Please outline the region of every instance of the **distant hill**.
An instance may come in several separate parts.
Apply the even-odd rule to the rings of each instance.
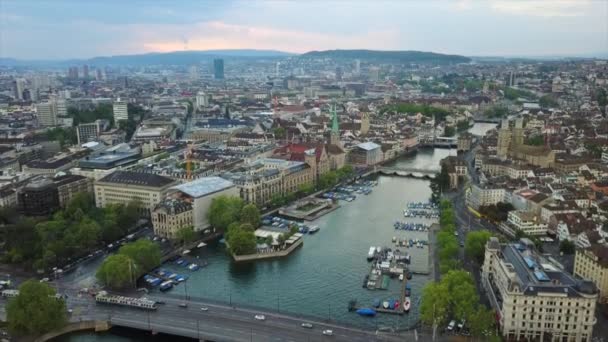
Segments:
[[[295,55],[290,53],[279,51],[269,50],[238,49],[240,50],[215,50],[193,51],[179,51],[163,53],[153,53],[129,55],[106,56],[87,59],[47,60],[20,60],[12,58],[0,58],[0,65],[11,66],[36,65],[77,65],[81,64],[102,65],[188,65],[217,58],[237,59],[238,58],[281,58]]]
[[[449,55],[430,52],[414,51],[390,51],[368,50],[328,50],[324,51],[313,51],[305,53],[300,57],[317,58],[350,59],[372,60],[382,62],[426,63],[448,64],[451,63],[465,63],[470,62],[470,58],[458,55]]]

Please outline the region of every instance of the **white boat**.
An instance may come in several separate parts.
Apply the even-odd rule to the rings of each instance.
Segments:
[[[399,280],[402,281],[403,281],[404,277],[404,275],[402,274],[399,275]]]
[[[384,309],[388,309],[390,304],[388,301],[384,301],[382,304],[382,305]]]
[[[392,242],[394,242],[398,239],[395,237],[394,237],[392,238]]]
[[[201,248],[206,246],[207,244],[203,242],[202,242],[198,244],[197,247],[197,248]]]
[[[376,247],[371,246],[373,247],[370,247],[368,254],[368,260],[372,260],[375,254],[376,248]]]
[[[309,234],[313,234],[319,231],[321,229],[317,226],[312,226],[309,230]]]
[[[190,253],[190,250],[185,250],[181,253],[185,255]]]
[[[411,301],[409,297],[406,297],[405,300],[404,304],[403,302],[403,307],[405,312],[409,312],[411,304]]]

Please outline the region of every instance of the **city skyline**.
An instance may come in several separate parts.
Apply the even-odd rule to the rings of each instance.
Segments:
[[[601,56],[608,54],[608,4],[604,1],[585,0],[539,1],[519,1],[495,0],[483,2],[466,0],[421,2],[336,2],[331,6],[318,2],[303,3],[287,2],[205,2],[183,1],[178,3],[133,1],[116,8],[117,2],[87,3],[65,0],[32,2],[3,1],[0,10],[0,56],[21,59],[64,59],[159,52],[224,49],[265,49],[299,53],[315,50],[341,49],[415,50],[474,56]]]

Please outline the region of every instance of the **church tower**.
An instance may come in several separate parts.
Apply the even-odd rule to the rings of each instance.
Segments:
[[[497,157],[503,160],[507,159],[508,154],[512,136],[511,131],[509,125],[509,121],[503,118],[500,130],[498,131],[497,152]]]
[[[362,113],[360,131],[361,135],[367,135],[367,132],[368,134],[370,128],[370,124],[369,113],[365,112]]]
[[[332,120],[332,124],[330,138],[330,144],[340,146],[340,135],[338,119],[336,108],[335,104],[332,104],[331,111]]]

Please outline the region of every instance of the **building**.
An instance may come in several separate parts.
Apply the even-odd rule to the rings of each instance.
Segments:
[[[171,198],[167,198],[159,203],[152,212],[151,217],[153,226],[154,234],[165,238],[172,239],[177,238],[177,233],[181,228],[194,226],[193,212],[192,203],[186,200]]]
[[[383,161],[383,153],[380,145],[373,142],[366,142],[357,145],[352,149],[350,150],[348,155],[350,163],[354,165],[365,166],[370,166],[378,164]]]
[[[78,144],[81,145],[87,142],[94,141],[98,139],[102,129],[101,121],[99,120],[94,121],[96,122],[90,123],[79,124],[76,129]]]
[[[467,132],[460,134],[458,138],[457,139],[457,152],[468,152],[471,148],[473,141],[473,135],[470,133]]]
[[[224,60],[222,59],[214,59],[214,78],[217,80],[223,80],[224,78]]]
[[[470,190],[467,194],[467,205],[476,210],[483,206],[494,205],[500,202],[505,202],[506,193],[506,189],[501,185],[485,184],[482,185],[474,183],[471,186]]]
[[[500,224],[499,228],[508,235],[513,237],[516,236],[517,231],[521,231],[527,235],[536,236],[544,236],[547,234],[548,224],[541,221],[540,217],[535,213],[529,211],[519,210],[509,211],[507,221]]]
[[[237,188],[231,181],[218,177],[203,177],[193,181],[178,185],[171,188],[169,192],[169,196],[175,198],[180,198],[185,199],[192,204],[193,212],[193,226],[195,231],[202,231],[210,225],[207,219],[207,214],[213,199],[219,196],[233,196],[238,197],[239,193]]]
[[[576,279],[542,256],[535,251],[533,242],[525,238],[516,243],[500,244],[498,238],[493,237],[486,243],[484,263],[482,267],[481,282],[487,293],[491,304],[497,313],[498,325],[503,336],[507,340],[552,341],[591,341],[592,337],[593,327],[596,322],[595,309],[598,293],[596,286],[590,281]]]
[[[170,178],[154,174],[129,171],[116,171],[100,179],[94,183],[95,198],[97,207],[103,208],[111,204],[121,204],[126,205],[133,201],[139,202],[142,215],[149,216],[152,211],[155,207],[164,197],[166,193],[172,186],[177,185],[177,182]]]
[[[128,106],[126,101],[122,101],[119,97],[113,104],[113,113],[114,123],[115,127],[119,127],[119,122],[122,121],[127,121],[128,119]]]
[[[65,208],[72,198],[78,193],[93,193],[93,180],[84,176],[67,174],[69,175],[60,175],[52,179],[57,188],[57,193],[60,207]]]
[[[209,105],[208,100],[208,96],[203,92],[198,92],[196,96],[196,108],[200,110],[201,109],[208,106]]]
[[[446,169],[449,177],[450,183],[450,189],[456,189],[468,174],[468,171],[465,160],[458,157],[452,156],[448,156],[440,161],[441,167]]]
[[[574,262],[574,275],[579,278],[592,281],[598,289],[600,302],[604,302],[608,295],[608,246],[601,244],[592,244],[589,248],[576,250]]]
[[[14,91],[13,95],[16,100],[22,100],[24,99],[23,95],[25,90],[26,83],[24,78],[18,78],[13,81],[13,91]]]
[[[525,131],[522,117],[516,119],[514,127],[510,128],[508,119],[503,119],[500,130],[498,131],[497,150],[496,154],[499,159],[506,160],[508,157],[521,160],[529,164],[544,168],[552,167],[555,163],[555,152],[550,148],[546,146],[536,146],[526,145],[524,142]]]
[[[51,179],[42,177],[43,178],[37,178],[30,182],[21,189],[18,194],[19,211],[23,214],[29,216],[46,216],[51,214],[60,207],[56,184]]]
[[[54,157],[46,160],[33,160],[28,162],[22,166],[22,171],[27,174],[36,175],[54,175],[61,171],[66,171],[75,165],[74,156],[61,155],[61,156]]]
[[[36,109],[39,125],[46,127],[57,126],[57,109],[55,105],[52,101],[48,101],[41,103],[37,104]]]

